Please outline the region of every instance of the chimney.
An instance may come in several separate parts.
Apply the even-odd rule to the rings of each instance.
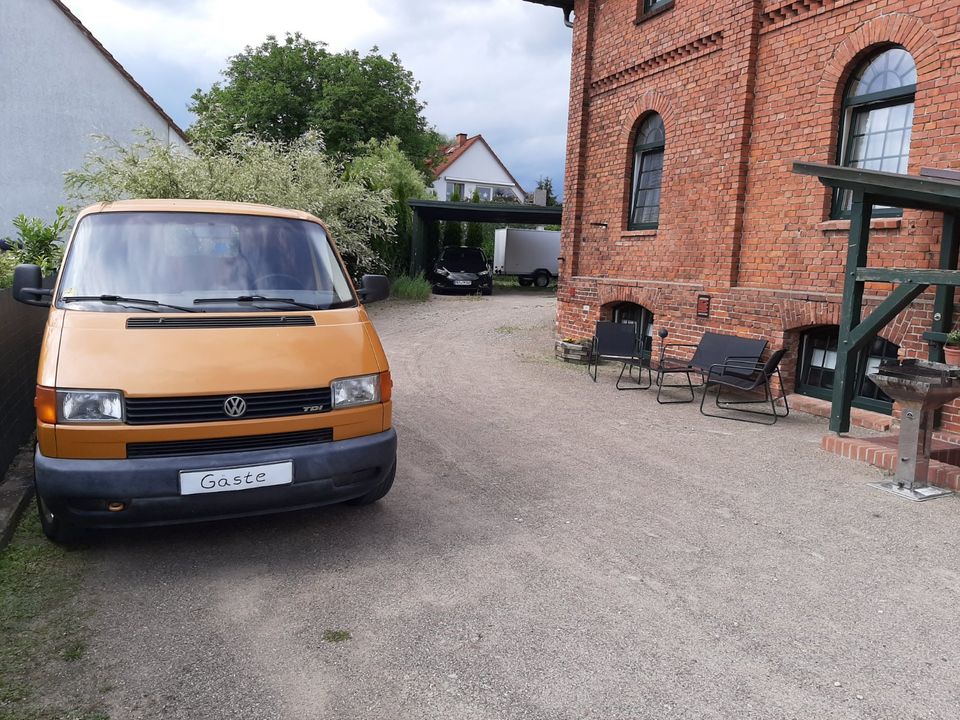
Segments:
[[[463,146],[467,140],[467,133],[459,133],[456,137],[458,147]]]

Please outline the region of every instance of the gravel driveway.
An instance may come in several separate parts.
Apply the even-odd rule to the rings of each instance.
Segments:
[[[651,393],[614,391],[615,369],[604,367],[595,386],[581,369],[552,360],[554,299],[541,293],[500,292],[491,298],[435,298],[425,305],[390,303],[370,308],[393,366],[400,463],[395,489],[381,504],[364,509],[340,507],[259,519],[106,535],[85,550],[92,637],[86,658],[113,719],[329,719],[784,718],[957,718],[960,706],[958,500],[915,505],[868,487],[878,471],[819,451],[825,421],[800,414],[766,428],[702,418],[694,405],[658,407]]]

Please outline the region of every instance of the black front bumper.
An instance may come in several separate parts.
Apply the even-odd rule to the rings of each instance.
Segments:
[[[459,275],[453,274],[448,277],[435,275],[432,284],[435,290],[452,291],[475,292],[492,287],[492,276]]]
[[[111,460],[82,460],[47,458],[37,449],[35,459],[37,491],[52,513],[72,525],[89,528],[170,524],[271,513],[333,504],[363,496],[380,484],[395,467],[397,441],[394,429],[374,435],[326,443],[286,448],[194,456]],[[256,466],[287,461],[293,462],[293,484],[195,495],[180,495],[179,471]],[[123,502],[127,508],[117,513],[106,509],[109,502]]]

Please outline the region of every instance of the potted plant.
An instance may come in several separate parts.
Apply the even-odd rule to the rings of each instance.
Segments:
[[[557,340],[555,347],[557,359],[569,362],[582,364],[587,362],[588,358],[591,341],[587,340],[578,340],[570,337],[566,337],[561,340]]]
[[[947,335],[943,349],[946,363],[955,366],[960,366],[960,330],[954,330]]]

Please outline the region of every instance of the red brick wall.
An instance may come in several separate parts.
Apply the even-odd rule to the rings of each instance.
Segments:
[[[676,0],[673,9],[637,23],[637,0],[576,0],[562,265],[557,324],[561,336],[590,337],[595,322],[616,302],[630,300],[654,311],[656,328],[667,327],[672,340],[696,340],[706,328],[766,338],[772,348],[786,344],[794,350],[785,369],[791,385],[801,329],[838,322],[847,223],[829,220],[830,196],[816,179],[791,173],[793,161],[835,162],[841,98],[848,77],[865,54],[885,43],[898,43],[911,51],[919,71],[910,165],[911,173],[928,166],[960,167],[960,0],[737,0],[723,4],[708,0]],[[633,135],[639,120],[652,111],[662,114],[667,132],[659,229],[630,232],[626,229]],[[932,214],[907,211],[901,220],[879,220],[871,242],[870,264],[905,267],[936,266],[941,224]],[[930,325],[932,293],[927,293],[881,333],[901,346],[901,355],[925,357],[929,346],[919,337]],[[711,318],[696,317],[696,296],[712,295]],[[960,430],[960,411],[948,407],[945,418],[950,428]],[[867,305],[875,304],[887,288],[877,284]]]

